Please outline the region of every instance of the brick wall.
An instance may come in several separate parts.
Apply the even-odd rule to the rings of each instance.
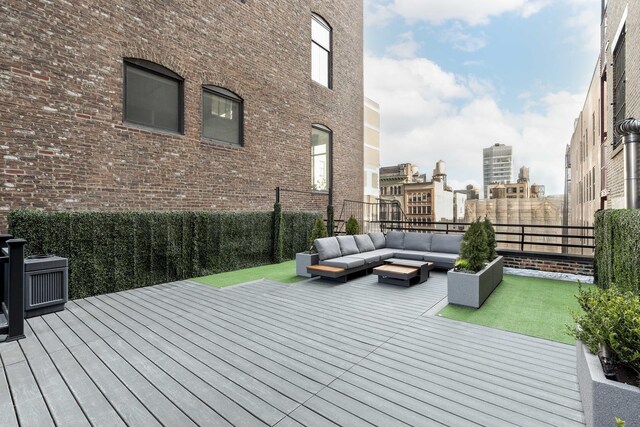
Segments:
[[[274,1],[200,0],[135,2],[122,0],[66,1],[55,2],[30,0],[1,3],[0,14],[0,151],[4,177],[0,194],[0,229],[4,228],[5,213],[21,206],[51,210],[119,210],[140,209],[271,210],[276,186],[303,191],[311,191],[311,123],[320,123],[332,129],[334,146],[334,201],[362,199],[363,185],[362,2],[354,0]],[[130,126],[122,122],[122,57],[132,57],[156,62],[184,77],[185,106],[183,135],[151,131]],[[206,83],[225,87],[244,98],[244,147],[231,147],[201,140],[201,86]],[[322,15],[333,28],[333,89],[328,89],[313,82],[310,77],[311,13]],[[289,203],[290,209],[316,209],[317,197]]]
[[[605,118],[605,130],[607,134],[607,144],[605,160],[607,164],[607,172],[606,185],[609,192],[606,208],[624,208],[626,204],[624,193],[624,153],[621,145],[614,151],[611,145],[613,139],[613,107],[611,103],[613,99],[613,69],[612,65],[615,37],[621,22],[626,22],[626,47],[625,51],[626,59],[626,118],[633,117],[640,118],[640,68],[636,65],[640,63],[640,51],[636,48],[640,43],[640,5],[637,1],[617,0],[609,0],[602,23],[604,27],[602,46],[607,48],[604,51],[607,77],[605,107],[607,111]],[[625,9],[627,10],[626,21],[623,21]]]
[[[498,250],[499,254],[504,256],[504,266],[513,268],[524,269],[529,269],[550,272],[565,273],[581,275],[593,276],[594,272],[593,265],[593,256],[585,256],[528,252]]]

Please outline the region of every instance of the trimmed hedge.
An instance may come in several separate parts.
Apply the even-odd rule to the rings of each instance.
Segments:
[[[599,210],[595,215],[594,233],[595,237],[594,272],[594,279],[598,287],[605,289],[613,285],[623,291],[630,291],[640,295],[640,210],[634,209]]]
[[[322,214],[315,212],[282,212],[280,221],[274,222],[274,212],[47,212],[32,210],[16,210],[8,215],[9,233],[27,240],[25,254],[49,253],[69,258],[69,297],[73,299],[201,276],[271,263],[277,246],[274,242],[274,225],[283,230],[281,259],[294,259],[296,253],[307,249],[308,238],[316,218]]]

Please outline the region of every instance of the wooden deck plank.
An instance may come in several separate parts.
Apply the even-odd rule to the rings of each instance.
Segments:
[[[446,273],[434,271],[428,282],[409,288],[379,285],[373,275],[339,284],[316,280],[283,285],[264,280],[221,290],[185,280],[69,302],[66,311],[28,320],[25,339],[18,343],[0,343],[0,420],[6,407],[7,426],[41,417],[45,423],[108,425],[275,425],[279,426],[388,425],[582,426],[585,422],[575,377],[575,357],[570,346],[424,314],[446,296]],[[69,403],[72,409],[66,417],[58,411]]]
[[[18,427],[18,422],[11,393],[7,381],[6,375],[4,369],[0,369],[0,425],[8,427]]]
[[[226,369],[226,365],[238,367],[244,374],[252,376],[286,395],[297,402],[304,402],[313,394],[321,388],[318,384],[298,375],[295,371],[289,369],[273,363],[259,355],[243,352],[239,354],[224,346],[222,340],[210,339],[193,331],[187,327],[173,321],[169,324],[160,320],[157,324],[148,326],[155,332],[161,334],[168,330],[177,333],[171,337],[178,342],[184,341],[182,348],[190,350],[189,352],[216,369]],[[143,301],[132,298],[135,303]]]
[[[22,361],[5,367],[5,371],[20,425],[27,426],[53,426],[55,425],[48,408],[44,400],[27,362],[28,361]]]
[[[286,413],[295,408],[299,402],[303,402],[310,397],[309,393],[270,373],[257,365],[252,365],[235,356],[231,360],[232,364],[199,346],[205,340],[199,339],[188,340],[189,332],[185,329],[181,329],[169,323],[164,328],[162,324],[149,324],[149,331],[140,331],[139,334],[150,343],[178,359],[193,372],[197,371],[205,380],[219,383],[218,374],[235,382],[260,396],[275,407]],[[122,298],[121,311],[127,306],[127,298]],[[116,295],[112,298],[117,302],[116,298],[120,297]],[[127,315],[129,313],[123,310],[123,314]],[[156,313],[146,312],[152,316]],[[160,321],[166,320],[160,317]]]

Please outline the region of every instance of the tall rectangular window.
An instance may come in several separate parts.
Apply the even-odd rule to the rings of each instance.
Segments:
[[[331,86],[331,29],[327,22],[317,15],[312,15],[312,40],[311,53],[312,75],[312,79],[318,83],[330,88]]]
[[[625,119],[626,109],[625,83],[626,73],[625,43],[626,35],[626,24],[621,32],[613,53],[613,123],[614,125],[620,121]],[[613,145],[616,147],[621,143],[622,138],[614,133]]]
[[[147,61],[135,59],[125,59],[124,64],[124,121],[159,129],[177,132],[183,132],[183,81],[181,77],[169,70],[159,65]]]
[[[202,131],[203,137],[212,140],[237,145],[242,145],[243,104],[241,98],[232,92],[220,87],[219,86],[203,86],[202,101]]]
[[[331,132],[326,128],[315,125],[312,129],[312,189],[318,191],[326,191],[329,189],[330,179],[330,164]]]

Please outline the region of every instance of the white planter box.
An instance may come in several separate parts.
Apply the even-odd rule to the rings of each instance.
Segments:
[[[315,277],[311,275],[312,274],[307,273],[306,267],[320,263],[319,262],[319,255],[316,253],[306,253],[296,253],[296,275],[304,277]]]
[[[577,372],[578,381],[587,427],[614,426],[616,417],[625,421],[627,426],[640,426],[640,388],[626,384],[606,379],[603,372],[601,364],[597,356],[591,353],[587,347],[582,341],[578,340],[576,344]]]
[[[479,308],[503,279],[503,257],[499,256],[479,272],[474,274],[449,270],[447,274],[448,303],[452,304],[466,306],[475,308]]]

